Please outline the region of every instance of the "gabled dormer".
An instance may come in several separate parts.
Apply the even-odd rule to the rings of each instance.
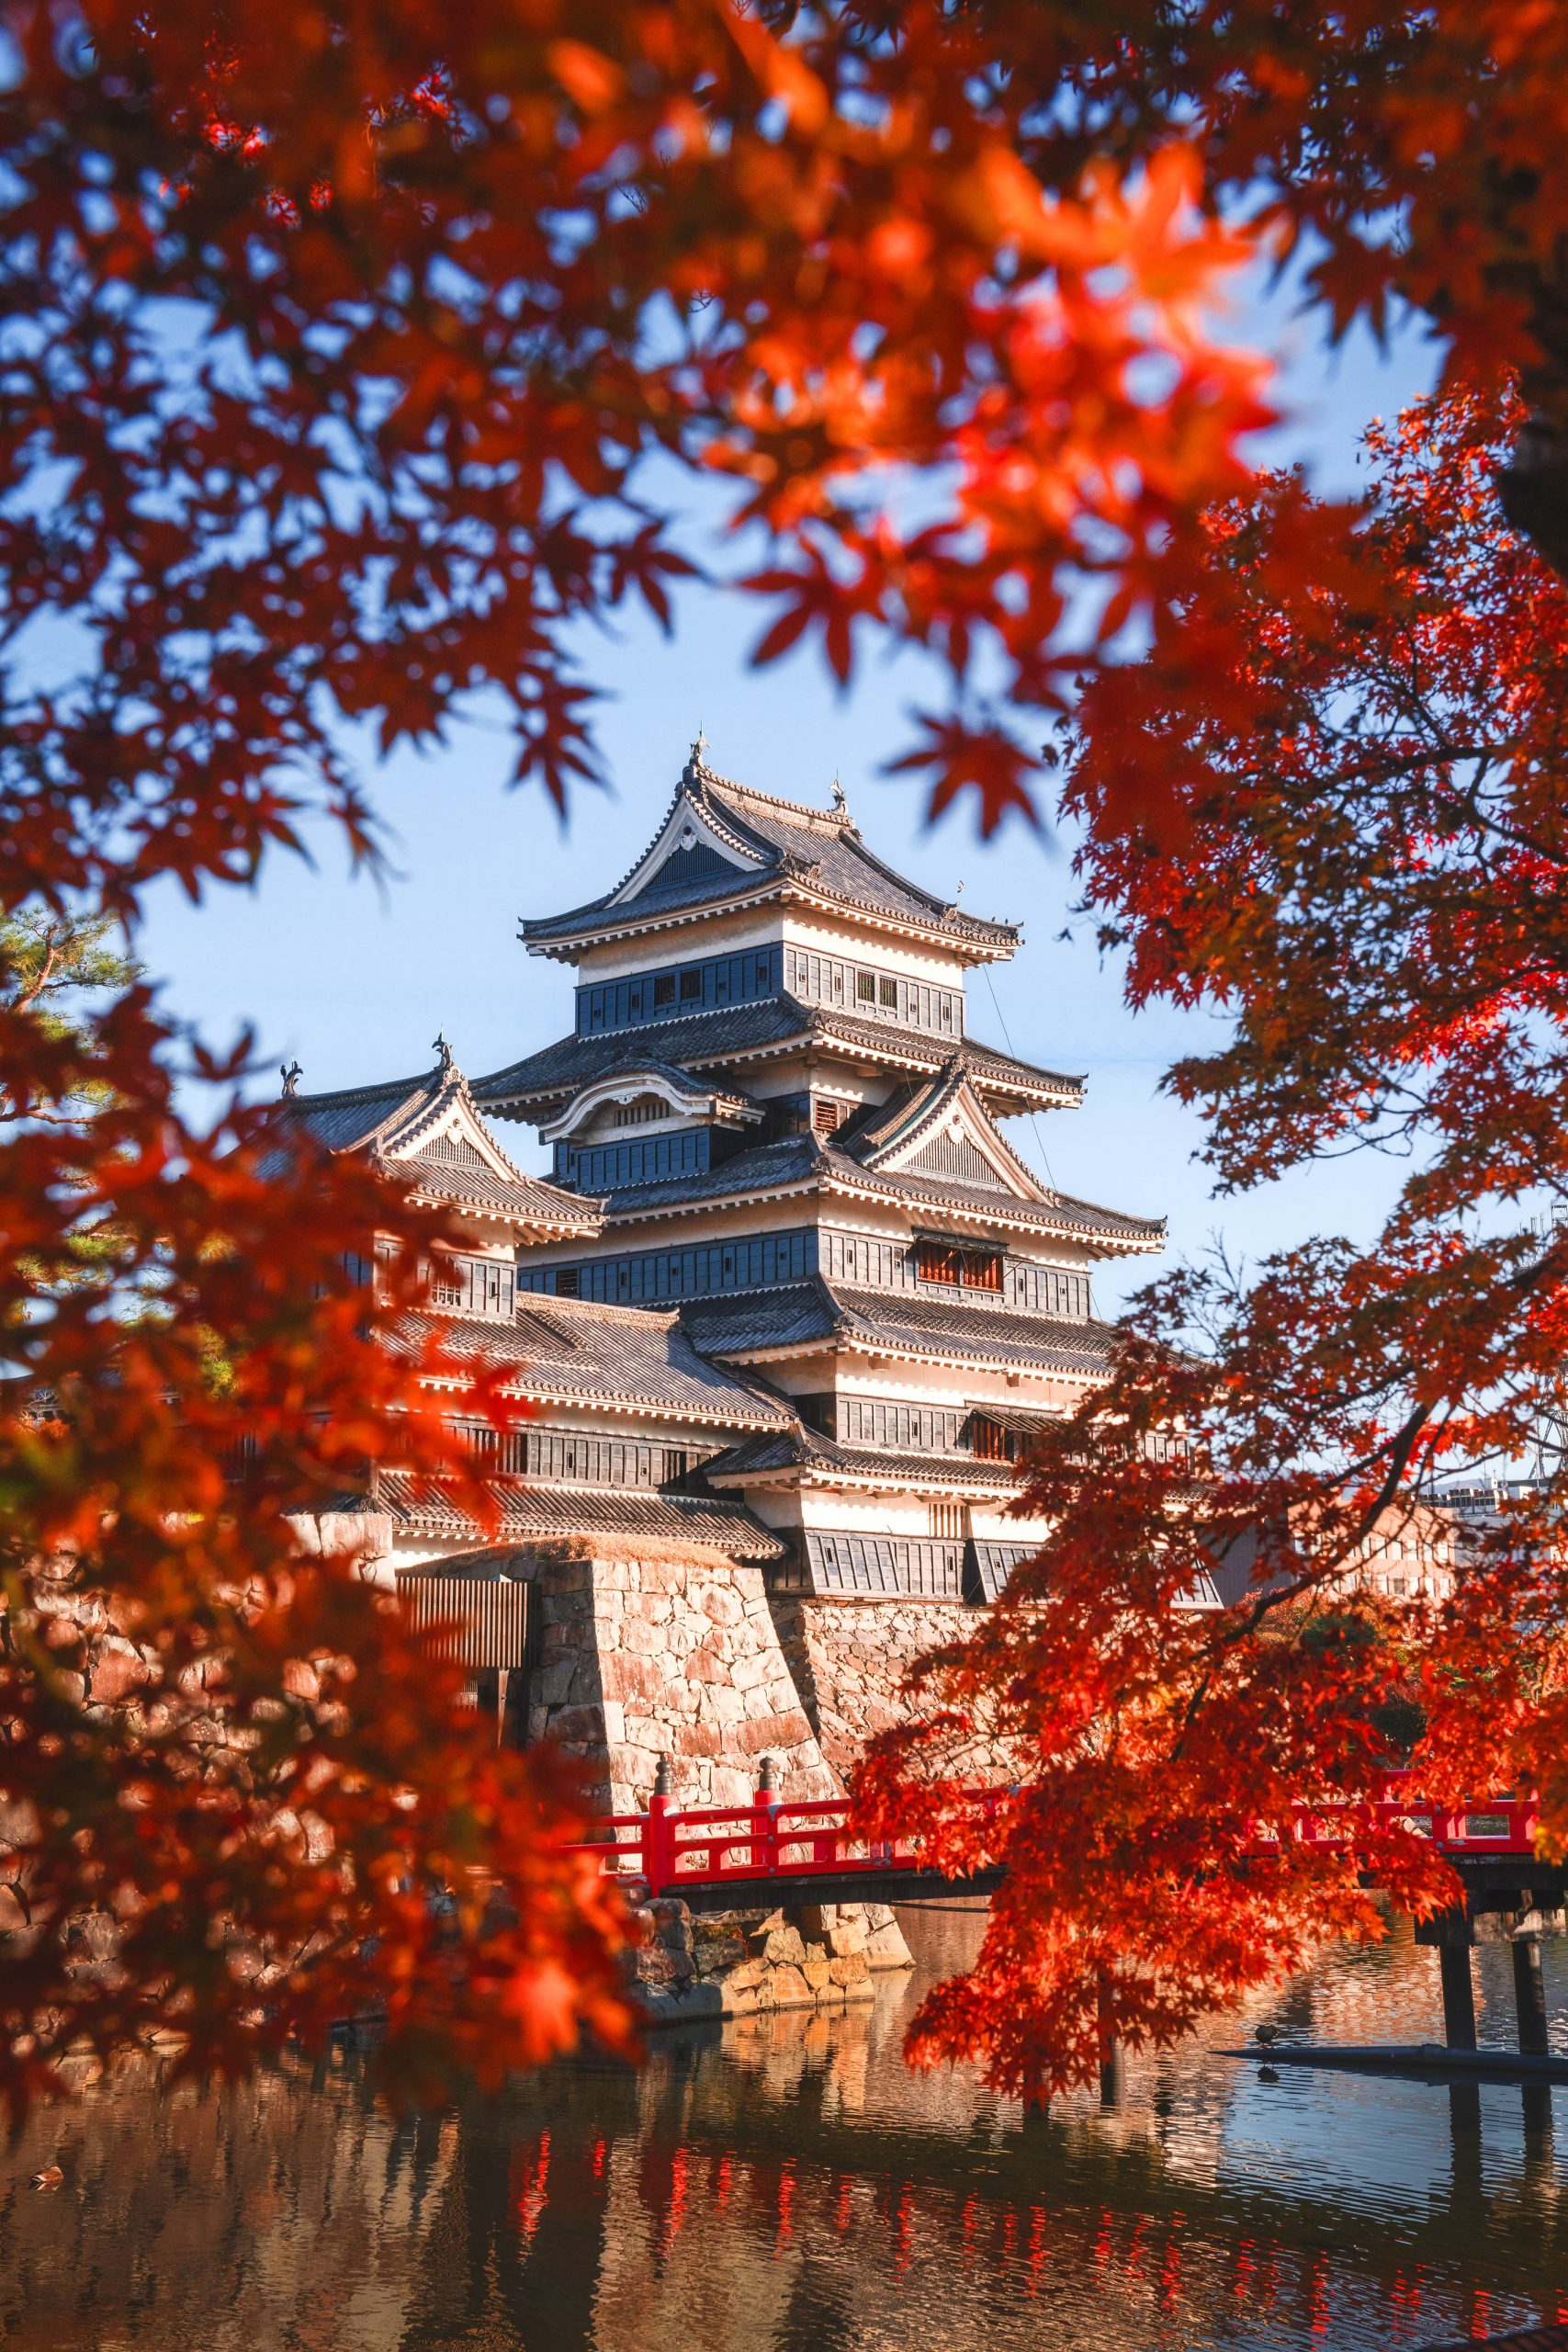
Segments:
[[[984,1106],[961,1059],[953,1061],[929,1087],[913,1091],[895,1102],[881,1118],[863,1125],[852,1145],[853,1156],[862,1166],[884,1175],[924,1179],[996,1193],[1030,1203],[1048,1204],[1054,1197],[1007,1143]]]
[[[558,1117],[540,1127],[541,1139],[553,1147],[555,1181],[586,1193],[603,1193],[622,1186],[654,1183],[710,1170],[763,1123],[764,1108],[749,1097],[663,1063],[634,1061],[582,1088]]]
[[[436,1042],[440,1057],[434,1069],[412,1078],[308,1096],[297,1092],[298,1069],[288,1073],[276,1123],[281,1148],[291,1132],[303,1133],[330,1153],[358,1152],[408,1189],[414,1199],[456,1210],[462,1226],[488,1233],[491,1248],[544,1244],[597,1231],[598,1216],[586,1203],[520,1170],[491,1134],[474,1103],[468,1083],[443,1037]]]

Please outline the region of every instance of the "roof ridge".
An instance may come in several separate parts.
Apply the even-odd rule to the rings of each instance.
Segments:
[[[840,837],[848,834],[859,842],[861,839],[858,828],[845,820],[840,811],[833,808],[820,808],[808,804],[795,802],[717,774],[705,765],[698,771],[703,785],[716,786],[721,796],[730,793],[806,820],[808,825],[820,827]]]
[[[586,913],[593,909],[607,906],[630,881],[650,853],[646,846],[622,877],[597,899],[570,912]],[[653,837],[656,842],[662,834],[685,790],[685,780],[683,775],[678,782]],[[519,918],[525,925],[539,918]],[[547,921],[564,918],[544,918]]]
[[[867,850],[857,832],[853,838],[860,855],[890,881],[925,902],[931,915],[903,914],[878,906],[876,901],[833,887],[829,882],[812,879],[821,869],[814,865],[802,873],[782,873],[779,878],[813,890],[817,895],[837,906],[861,910],[918,928],[958,930],[975,936],[996,933],[1020,938],[1019,926],[966,914],[955,906],[945,905],[920,886],[885,864]]]
[[[679,1323],[679,1306],[666,1309],[659,1306],[623,1306],[614,1302],[576,1298],[564,1294],[524,1292],[517,1295],[516,1313],[550,1313],[562,1309],[588,1317],[635,1324],[641,1329],[651,1325],[670,1328]],[[471,1317],[454,1319],[479,1321],[494,1319]]]
[[[408,1079],[331,1090],[310,1094],[298,1093],[280,1097],[277,1107],[287,1106],[295,1112],[371,1101],[381,1097],[397,1095],[403,1099],[418,1091],[428,1090],[446,1076],[441,1065]]]

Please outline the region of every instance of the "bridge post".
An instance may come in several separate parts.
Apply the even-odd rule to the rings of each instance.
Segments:
[[[1467,1904],[1416,1923],[1416,1939],[1419,1945],[1436,1946],[1438,1953],[1445,2044],[1454,2051],[1474,2051],[1477,2046],[1474,1999],[1471,1958],[1473,1928]]]
[[[772,1754],[763,1754],[759,1761],[759,1780],[755,1802],[752,1809],[750,1850],[752,1867],[773,1874],[778,1870],[778,1841],[776,1834],[777,1784],[777,1760]]]
[[[1112,2012],[1111,1978],[1109,1972],[1102,1972],[1099,1981],[1100,2103],[1102,2109],[1114,2109],[1121,2106],[1124,2090],[1124,2056],[1122,2044],[1115,2035],[1111,2022]]]
[[[1532,1905],[1517,1914],[1510,1932],[1518,2045],[1521,2053],[1546,2055],[1551,2053],[1540,1941],[1540,1914]]]
[[[651,1895],[658,1896],[675,1877],[673,1830],[676,1815],[671,1758],[663,1755],[658,1761],[654,1789],[649,1800],[646,1823],[643,1863]]]

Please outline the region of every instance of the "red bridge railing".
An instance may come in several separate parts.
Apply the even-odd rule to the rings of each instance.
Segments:
[[[851,1830],[847,1798],[781,1801],[765,1785],[749,1804],[682,1808],[671,1795],[655,1793],[647,1813],[604,1816],[592,1838],[570,1850],[600,1857],[607,1872],[644,1880],[655,1893],[722,1884],[746,1885],[778,1880],[905,1875],[928,1868],[918,1836],[875,1843]],[[1294,1842],[1341,1850],[1374,1829],[1405,1826],[1434,1841],[1446,1854],[1532,1858],[1539,1801],[1507,1794],[1449,1812],[1391,1781],[1383,1799],[1369,1805],[1302,1804],[1293,1809],[1288,1835]],[[1004,1787],[977,1787],[961,1792],[958,1801],[978,1830],[1005,1826],[1013,1792]],[[1256,1824],[1252,1839],[1260,1856],[1280,1846],[1279,1832]]]

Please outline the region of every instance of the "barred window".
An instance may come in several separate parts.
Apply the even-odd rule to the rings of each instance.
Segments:
[[[922,1240],[917,1246],[917,1269],[920,1280],[957,1286],[961,1283],[963,1252],[959,1248]]]
[[[918,1277],[923,1281],[999,1293],[1003,1286],[1003,1254],[999,1250],[923,1240],[917,1243],[916,1259]]]

